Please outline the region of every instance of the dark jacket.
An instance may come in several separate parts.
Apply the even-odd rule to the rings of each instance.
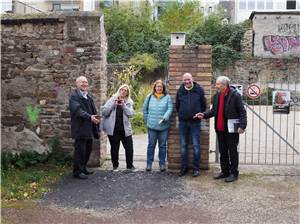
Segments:
[[[224,101],[224,114],[225,128],[227,131],[227,120],[230,119],[239,119],[240,121],[239,127],[243,129],[246,129],[247,123],[247,115],[242,101],[241,96],[236,90],[234,87],[230,87],[230,89],[227,95],[225,96]],[[213,99],[212,108],[210,111],[204,113],[204,119],[208,118],[215,117],[215,130],[216,130],[219,102],[220,94],[219,92],[214,95]]]
[[[206,110],[206,100],[203,88],[198,84],[195,81],[194,84],[193,88],[189,91],[185,89],[184,84],[182,84],[177,92],[176,99],[176,109],[178,114],[179,120],[191,120],[200,122],[202,120],[198,119],[193,119],[193,117],[196,113],[203,112]]]
[[[87,94],[88,100],[84,98],[78,89],[76,89],[71,95],[71,96],[69,100],[69,105],[71,116],[71,134],[72,138],[77,139],[89,139],[98,138],[99,129],[99,125],[94,124],[91,120],[91,115],[96,115],[97,111],[95,107],[94,102],[91,96]]]

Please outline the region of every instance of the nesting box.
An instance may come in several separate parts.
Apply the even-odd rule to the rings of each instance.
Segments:
[[[171,33],[171,45],[177,45],[182,46],[180,45],[185,45],[185,38],[186,34],[183,32],[178,32],[174,33]]]

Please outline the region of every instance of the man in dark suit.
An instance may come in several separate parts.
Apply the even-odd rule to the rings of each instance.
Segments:
[[[247,125],[247,115],[240,95],[235,88],[229,86],[230,81],[228,77],[224,76],[219,76],[216,81],[216,88],[219,90],[213,98],[212,109],[207,112],[197,114],[198,118],[203,119],[201,118],[207,119],[208,118],[215,117],[215,128],[217,135],[218,142],[220,155],[221,173],[214,177],[214,179],[221,179],[225,178],[225,182],[232,182],[237,180],[239,173],[238,168],[239,158],[237,148],[239,141],[239,134],[244,133]]]
[[[77,88],[71,95],[69,101],[69,105],[71,116],[71,134],[73,139],[75,139],[74,147],[75,147],[74,153],[73,164],[73,174],[75,178],[82,179],[88,179],[87,175],[94,173],[92,171],[88,171],[86,167],[92,150],[93,138],[99,138],[99,122],[100,122],[94,102],[90,95],[88,93],[88,82],[86,77],[81,76],[76,79],[76,84]]]

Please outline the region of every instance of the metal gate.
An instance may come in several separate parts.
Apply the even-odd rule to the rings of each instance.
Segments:
[[[240,135],[239,150],[239,159],[241,164],[285,165],[300,165],[300,84],[299,79],[292,83],[286,82],[268,82],[255,84],[236,86],[241,92],[243,101],[247,110],[247,119],[248,123],[246,131],[243,135]],[[215,141],[215,133],[211,131],[211,142]],[[219,161],[218,149],[216,152],[215,162]],[[213,121],[211,121],[211,130],[213,130]],[[214,143],[211,143],[211,149],[214,149]]]

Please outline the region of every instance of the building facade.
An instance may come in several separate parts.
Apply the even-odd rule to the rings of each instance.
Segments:
[[[238,23],[248,19],[252,11],[271,11],[269,12],[276,11],[295,11],[300,10],[300,0],[235,0],[235,19],[234,23]]]
[[[18,14],[28,14],[45,12],[62,11],[90,11],[99,10],[100,4],[100,0],[44,0],[19,0],[21,1],[15,0],[1,0],[1,13],[8,12]]]

